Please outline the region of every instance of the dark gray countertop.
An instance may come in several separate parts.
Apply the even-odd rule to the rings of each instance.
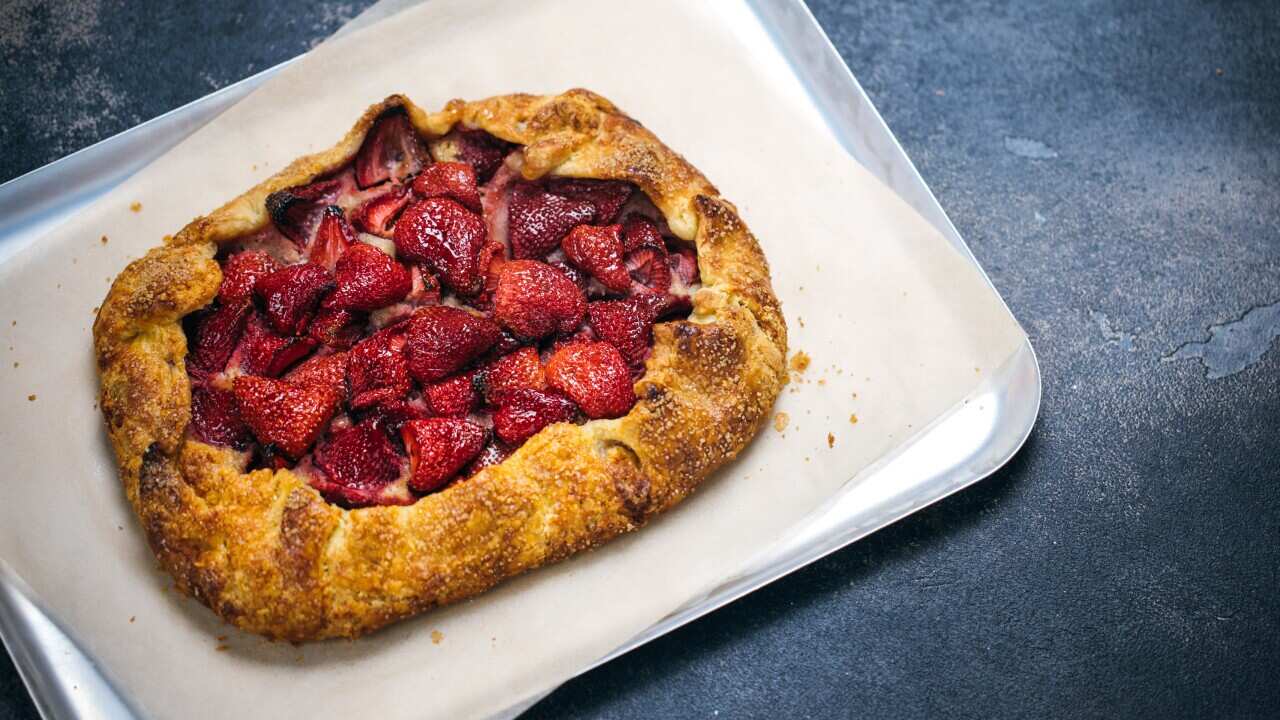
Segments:
[[[929,0],[815,2],[814,11],[1030,335],[1042,361],[1045,389],[1041,419],[1026,448],[1003,470],[985,482],[562,687],[528,717],[988,717],[1065,716],[1275,717],[1280,714],[1280,356],[1273,340],[1280,331],[1280,3],[1175,0],[1076,0],[1047,3]],[[339,27],[368,2],[154,3],[9,0],[0,6],[0,180],[17,175],[299,53]],[[0,719],[35,717],[33,708],[6,657],[0,660]]]

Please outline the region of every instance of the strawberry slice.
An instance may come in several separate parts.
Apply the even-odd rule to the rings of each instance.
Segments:
[[[499,139],[482,130],[470,130],[459,128],[432,143],[432,151],[437,161],[456,161],[466,163],[472,166],[479,183],[486,183],[493,177],[514,145]]]
[[[514,256],[519,259],[541,259],[557,248],[562,239],[574,226],[590,222],[595,215],[595,206],[588,200],[569,198],[549,192],[541,184],[523,182],[512,185],[508,206],[508,235]]]
[[[404,398],[412,387],[404,351],[406,340],[403,326],[398,325],[383,330],[357,343],[350,351],[347,369],[347,383],[351,394],[350,407],[357,409]]]
[[[399,181],[417,173],[429,162],[429,155],[421,139],[410,122],[406,112],[396,108],[381,116],[373,125],[355,159],[355,178],[358,186],[363,189],[390,179]]]
[[[547,264],[531,260],[513,260],[503,266],[494,295],[494,318],[517,336],[530,340],[541,338],[555,332],[570,333],[579,325],[585,313],[585,298],[581,290],[563,273]]]
[[[656,225],[648,218],[636,213],[630,213],[623,223],[623,240],[625,253],[630,253],[641,247],[651,247],[657,249],[663,249],[665,245],[661,234]]]
[[[620,300],[592,302],[588,306],[588,317],[591,328],[599,339],[613,345],[633,368],[642,368],[650,350],[653,324],[665,304],[665,298],[653,293],[646,293]]]
[[[226,446],[239,450],[245,448],[252,439],[248,427],[241,419],[234,395],[231,390],[200,384],[192,386],[191,401],[191,432],[201,441],[214,445]]]
[[[276,377],[310,353],[317,346],[317,341],[309,337],[285,337],[277,334],[255,313],[247,323],[240,342],[228,365],[228,369],[235,369],[241,374]]]
[[[308,335],[322,345],[337,349],[349,349],[363,336],[363,318],[349,311],[330,308],[321,308],[316,314],[308,329]]]
[[[564,273],[582,292],[586,293],[589,286],[589,278],[580,270],[567,262],[560,260],[557,260],[547,263],[552,267]]]
[[[293,384],[321,388],[333,393],[345,400],[347,393],[346,381],[348,361],[348,354],[343,352],[326,355],[317,355],[300,364],[285,376],[284,380]]]
[[[385,431],[393,438],[397,438],[404,423],[416,419],[424,419],[432,416],[432,412],[423,397],[412,395],[404,399],[390,400],[381,403],[368,410],[366,417]]]
[[[422,308],[415,312],[408,321],[405,346],[409,371],[415,379],[424,384],[441,380],[453,374],[491,347],[500,337],[500,329],[492,320],[454,307],[441,305]]]
[[[627,254],[625,264],[632,280],[632,291],[636,293],[667,293],[671,286],[671,269],[667,261],[665,248],[656,248],[646,245]]]
[[[473,212],[480,213],[482,208],[475,170],[471,165],[463,162],[438,162],[427,167],[413,180],[412,189],[417,196],[424,198],[441,197],[451,198]]]
[[[266,319],[276,332],[283,335],[297,335],[306,330],[314,310],[323,295],[333,287],[332,275],[323,267],[313,263],[303,263],[284,267],[260,279],[255,286],[255,293],[263,300]]]
[[[252,307],[248,303],[224,304],[202,314],[196,327],[194,345],[188,362],[196,369],[208,373],[217,373],[223,370],[240,340]]]
[[[672,275],[685,289],[701,281],[696,253],[692,248],[680,247],[671,252],[667,259]]]
[[[328,179],[275,192],[267,196],[265,203],[266,208],[275,225],[280,232],[300,247],[305,247],[318,225],[322,209],[336,201],[342,189],[342,182],[337,179]]]
[[[325,307],[338,309],[371,311],[403,300],[412,291],[411,273],[402,265],[382,251],[368,244],[357,242],[338,260],[335,270],[336,289],[325,301]]]
[[[423,394],[432,413],[440,416],[465,417],[479,405],[479,395],[475,387],[477,370],[472,370],[423,387]]]
[[[613,222],[621,208],[632,195],[633,185],[622,181],[570,178],[553,178],[547,182],[547,188],[551,193],[575,200],[585,200],[592,205],[594,213],[592,222],[596,224],[605,224]]]
[[[491,439],[480,452],[467,466],[463,471],[462,476],[469,478],[485,468],[499,464],[513,453],[515,449],[498,440]]]
[[[480,291],[483,280],[483,269],[480,264],[480,252],[486,242],[486,226],[482,218],[451,199],[438,197],[425,199],[409,206],[395,226],[394,239],[398,257],[407,262],[421,262],[440,275],[444,285],[464,295],[473,295]]]
[[[579,225],[569,232],[560,245],[569,261],[594,277],[609,290],[624,294],[631,286],[631,278],[623,262],[622,226],[618,225],[599,226]]]
[[[369,199],[356,208],[352,216],[354,226],[364,232],[388,238],[392,237],[394,224],[402,211],[414,199],[405,185],[394,185],[386,192]]]
[[[410,459],[411,474],[408,485],[417,492],[425,493],[442,487],[480,453],[486,441],[486,431],[482,426],[464,419],[450,418],[429,418],[405,422],[401,430],[401,435]]]
[[[338,408],[339,400],[333,393],[314,387],[295,385],[283,381],[253,376],[240,376],[234,382],[233,391],[241,416],[259,442],[277,448],[293,458],[301,457],[319,436]]]
[[[330,204],[321,211],[319,224],[308,252],[310,262],[319,265],[332,272],[338,260],[351,244],[358,242],[355,233],[341,208]]]
[[[225,260],[222,266],[222,280],[217,297],[223,305],[240,305],[249,302],[252,298],[254,288],[258,280],[280,268],[279,263],[266,252],[259,250],[247,250],[232,255]]]
[[[376,505],[409,504],[416,499],[395,484],[402,471],[403,459],[398,453],[385,432],[372,421],[367,420],[337,432],[316,448],[313,463],[324,475],[311,477],[309,481],[327,500],[348,508]]]
[[[538,390],[522,389],[514,392],[504,398],[504,403],[493,413],[494,432],[505,443],[520,444],[550,424],[572,421],[577,413],[577,407],[571,399],[557,392],[543,392]]]
[[[568,345],[556,351],[547,362],[546,371],[549,385],[570,397],[589,418],[613,418],[626,414],[635,402],[631,371],[623,357],[613,345],[605,342],[587,342]]]
[[[506,396],[516,391],[524,389],[542,390],[546,388],[546,379],[539,354],[536,348],[529,346],[524,346],[515,351],[497,358],[483,367],[478,376],[478,381],[481,386],[485,402],[492,406],[500,405]]]

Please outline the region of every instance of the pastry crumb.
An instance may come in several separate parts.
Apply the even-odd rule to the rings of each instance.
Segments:
[[[802,316],[797,316],[797,321],[800,327],[802,328],[806,327]]]
[[[782,432],[786,429],[790,419],[788,413],[784,412],[779,412],[775,417],[773,425],[776,431]]]
[[[14,361],[13,366],[15,369],[19,367],[19,362]]]
[[[856,414],[851,414],[849,418],[850,423],[853,424],[857,424],[858,422],[858,418]]]
[[[29,394],[27,400],[33,402],[37,399],[37,395],[35,394]]]
[[[829,448],[833,448],[835,443],[835,438],[834,433],[828,432],[827,437],[827,443]]]
[[[228,639],[228,635],[221,635],[216,637],[216,639],[219,643],[223,643],[224,642]]]
[[[139,201],[135,201],[130,204],[129,208],[131,211],[136,213],[142,211],[142,205]]]
[[[789,362],[789,366],[791,370],[802,373],[809,367],[811,360],[810,356],[801,349],[794,354]]]
[[[820,386],[825,386],[826,384],[826,379],[824,378],[820,378],[816,383]]]
[[[132,616],[128,619],[130,623],[134,623],[136,620],[136,616]]]
[[[443,633],[437,630],[433,630],[431,633],[431,639],[432,643],[437,645],[441,643],[444,638]]]
[[[215,650],[219,652],[224,652],[229,650],[230,646],[224,643],[221,643],[216,646]]]
[[[107,235],[103,235],[100,239],[100,243],[103,245],[107,245],[109,241],[109,239]]]

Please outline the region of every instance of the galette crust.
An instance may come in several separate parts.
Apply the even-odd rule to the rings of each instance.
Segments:
[[[198,218],[119,274],[93,325],[102,407],[127,497],[137,512],[151,548],[177,586],[241,629],[294,642],[361,635],[404,617],[475,595],[514,575],[562,559],[638,527],[675,504],[748,443],[764,421],[785,380],[786,326],[772,290],[765,256],[735,210],[696,169],[604,98],[579,88],[557,96],[507,95],[474,102],[454,101],[430,114],[398,94],[370,107],[335,148],[299,159],[274,176],[206,216]],[[620,419],[548,426],[502,463],[413,504],[347,510],[330,504],[291,470],[240,472],[237,452],[201,443],[186,432],[191,407],[182,318],[212,302],[222,277],[214,256],[218,245],[264,228],[270,221],[263,202],[269,193],[308,182],[351,161],[376,117],[396,106],[404,107],[416,128],[428,138],[442,136],[459,123],[525,146],[524,177],[549,175],[626,180],[638,185],[665,216],[674,234],[696,244],[702,281],[689,320],[658,324],[647,370],[635,386],[638,402]]]

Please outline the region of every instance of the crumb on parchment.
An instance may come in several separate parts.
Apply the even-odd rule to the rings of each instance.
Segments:
[[[827,443],[829,448],[833,448],[835,443],[835,437],[833,433],[829,432],[827,435]]]
[[[432,643],[437,645],[441,643],[444,638],[443,633],[437,630],[433,630],[431,633],[431,639]]]
[[[858,422],[858,418],[856,414],[851,414],[849,418],[850,423],[853,424],[857,424]]]
[[[33,402],[37,399],[37,395],[35,394],[29,394],[27,398],[29,402],[30,401]]]
[[[787,412],[778,412],[773,423],[775,430],[782,433],[787,428],[790,418]]]
[[[129,208],[132,212],[137,213],[142,210],[142,205],[140,201],[135,201],[130,204]]]
[[[106,235],[102,235],[100,239],[100,244],[104,245],[108,244],[109,240],[108,236]]]
[[[798,350],[792,357],[789,362],[789,366],[791,370],[802,373],[809,367],[811,360],[810,356],[802,350]]]

